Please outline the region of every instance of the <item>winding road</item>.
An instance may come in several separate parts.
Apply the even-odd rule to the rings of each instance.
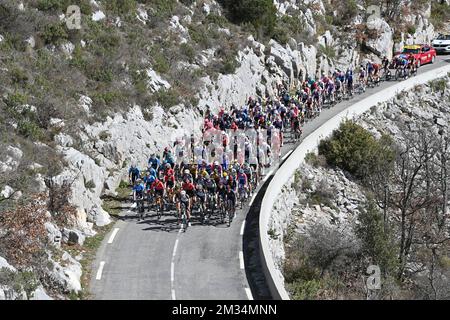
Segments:
[[[265,183],[261,184],[255,197],[241,210],[237,214],[230,227],[212,220],[210,225],[201,225],[195,218],[185,234],[181,231],[173,214],[166,214],[159,222],[155,216],[149,216],[143,221],[138,221],[136,214],[131,207],[125,207],[110,234],[105,237],[92,266],[93,270],[90,285],[90,292],[94,299],[133,300],[224,300],[272,299],[265,285],[264,275],[260,271],[257,235],[259,206],[271,176],[277,168],[271,168],[267,173]],[[390,86],[394,82],[384,82],[378,87],[367,90],[364,94],[355,96],[352,100],[343,102],[330,109],[324,109],[320,116],[304,125],[303,139],[328,120],[354,103]],[[439,56],[434,64],[420,67],[419,74],[442,66],[450,62],[450,57]],[[295,146],[291,144],[285,144],[281,154],[286,158]]]

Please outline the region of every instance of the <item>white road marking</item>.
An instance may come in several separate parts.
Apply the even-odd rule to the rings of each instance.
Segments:
[[[172,262],[171,265],[171,281],[173,284],[174,280],[174,262]]]
[[[96,276],[96,280],[101,280],[103,270],[105,263],[105,261],[101,261],[100,263],[100,267],[99,268]]]
[[[240,269],[244,269],[244,261],[243,252],[241,251],[240,250],[239,255]]]
[[[240,233],[241,237],[244,233],[245,225],[246,221],[244,220],[241,227]]]
[[[284,161],[293,151],[294,150],[290,150],[282,159]]]
[[[180,228],[178,232],[177,238],[175,242],[174,247],[172,254],[171,265],[171,288],[172,300],[176,300],[175,289],[174,280],[175,282],[175,258],[178,246],[180,234],[181,234],[183,230]]]
[[[132,204],[131,207],[132,209],[136,208],[137,204],[136,202]]]
[[[249,207],[251,207],[257,195],[256,192],[252,197],[251,201],[249,203]]]
[[[245,291],[247,295],[248,299],[249,300],[253,300],[253,297],[250,289],[249,288],[245,288]]]
[[[179,239],[177,237],[173,251],[172,257],[175,257],[177,249]]]
[[[273,173],[275,170],[274,169],[270,171],[263,180],[263,182],[264,184]]]
[[[115,228],[109,239],[108,244],[112,244],[114,240],[115,237],[120,229],[119,228]]]

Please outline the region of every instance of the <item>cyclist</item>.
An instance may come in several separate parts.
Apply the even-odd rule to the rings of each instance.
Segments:
[[[158,170],[160,166],[160,160],[154,155],[156,154],[151,154],[151,155],[148,162],[148,166],[153,168],[154,170]]]
[[[180,192],[176,194],[176,200],[178,216],[178,224],[180,223],[181,213],[181,204],[184,204],[186,211],[188,226],[191,226],[190,219],[190,212],[189,208],[190,200],[191,200],[188,194],[183,190],[180,191]]]
[[[408,67],[410,71],[411,74],[415,73],[417,71],[417,67],[416,60],[414,56],[415,55],[410,55],[408,59]]]
[[[228,185],[226,188],[225,198],[227,202],[227,206],[230,202],[231,204],[231,210],[233,214],[232,218],[234,218],[236,214],[236,211],[235,211],[237,199],[235,191]]]
[[[248,177],[246,173],[245,174],[244,169],[241,169],[237,175],[237,179],[239,187],[238,186],[238,190],[242,190],[243,189],[245,191],[245,195],[244,196],[246,200],[248,196],[249,187],[248,186]]]
[[[129,180],[133,186],[135,184],[136,180],[140,178],[140,172],[139,167],[138,169],[136,165],[132,165],[129,169]]]
[[[151,189],[153,192],[155,199],[157,199],[159,198],[161,202],[160,205],[163,206],[164,204],[164,200],[165,186],[163,182],[159,179],[156,179],[153,183]]]
[[[139,205],[138,201],[143,201],[144,199],[144,195],[145,187],[141,179],[137,179],[133,188],[133,198],[134,202],[138,205],[138,212],[139,210]],[[143,206],[143,203],[142,204]]]
[[[191,212],[192,206],[192,200],[195,195],[195,186],[189,179],[185,179],[182,185],[182,190],[186,191],[186,192],[189,197],[190,198],[189,203],[188,211]],[[190,218],[190,214],[189,212],[189,216]]]
[[[169,195],[169,200],[172,202],[174,202],[173,193],[173,189],[175,186],[176,181],[175,176],[174,170],[171,167],[167,162],[164,177],[165,186],[167,191],[167,195]]]

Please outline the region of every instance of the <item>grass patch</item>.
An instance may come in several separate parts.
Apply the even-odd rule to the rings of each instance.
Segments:
[[[101,245],[101,244],[105,237],[112,229],[115,224],[116,219],[112,218],[112,222],[108,225],[103,227],[98,227],[94,228],[97,233],[95,236],[86,238],[86,239],[82,247],[74,248],[67,248],[67,251],[74,257],[82,254],[82,259],[80,262],[83,272],[81,279],[82,290],[78,294],[72,293],[68,296],[72,300],[88,300],[93,298],[89,290],[89,286],[93,270],[92,265],[96,257],[97,252]]]

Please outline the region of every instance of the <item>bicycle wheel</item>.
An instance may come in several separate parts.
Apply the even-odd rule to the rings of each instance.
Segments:
[[[157,216],[158,214],[158,220],[161,219],[164,209],[164,203],[163,199],[160,199],[158,209]]]

